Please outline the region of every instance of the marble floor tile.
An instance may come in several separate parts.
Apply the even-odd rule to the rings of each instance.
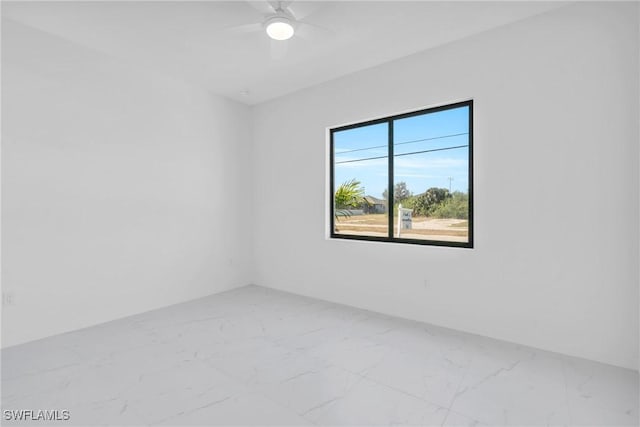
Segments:
[[[528,358],[516,360],[509,364],[498,365],[493,360],[479,356],[471,364],[453,399],[451,409],[458,413],[466,415],[488,425],[571,425],[569,416],[563,372],[562,360],[533,352]]]
[[[385,425],[407,425],[438,426],[442,424],[447,414],[447,409],[430,403],[364,378],[352,386],[348,392],[341,396],[337,396],[307,411],[304,416],[319,425],[358,425],[362,426]]]
[[[393,351],[384,356],[378,364],[365,370],[363,376],[398,390],[440,406],[448,408],[466,372],[466,368],[452,363],[445,357],[432,353],[406,353],[398,351]]]
[[[451,410],[450,409],[442,426],[445,427],[484,427],[488,425],[483,424],[478,421],[463,415],[457,413]]]
[[[168,418],[154,425],[187,426],[191,425],[210,426],[313,426],[311,422],[299,416],[264,396],[256,393],[248,392],[243,394],[215,400],[185,411]]]
[[[317,365],[315,366],[273,383],[262,386],[259,390],[276,402],[280,403],[303,417],[308,417],[308,414],[325,405],[338,399],[345,397],[363,378],[358,375],[335,366],[327,365]]]
[[[437,426],[557,425],[617,426],[638,424],[638,376],[636,372],[419,323],[255,286],[250,286],[2,350],[2,410],[69,410],[70,421],[54,421],[51,425],[296,425],[414,425]],[[41,421],[3,421],[2,425],[48,425]]]
[[[305,351],[312,356],[328,361],[330,363],[348,370],[355,373],[362,374],[380,364],[394,351],[391,347],[363,338],[354,337],[356,338],[345,337],[337,340],[324,342]]]
[[[565,358],[565,370],[569,411],[574,423],[584,425],[601,425],[607,422],[618,425],[638,425],[638,403],[640,399],[638,383],[638,375],[608,365],[596,364],[584,360]]]

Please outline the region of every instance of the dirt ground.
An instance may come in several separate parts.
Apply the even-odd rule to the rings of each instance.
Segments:
[[[468,238],[468,228],[466,220],[452,219],[444,219],[421,217],[414,217],[412,220],[412,230],[401,230],[401,237],[430,240],[437,240],[466,242]],[[349,217],[341,217],[335,222],[337,233],[342,234],[374,236],[388,236],[387,227],[388,217],[383,214],[370,214],[368,215],[356,215]],[[397,235],[397,222],[394,226],[394,235]]]

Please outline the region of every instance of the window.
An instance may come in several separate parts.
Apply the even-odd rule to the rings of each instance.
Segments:
[[[473,163],[472,158],[473,136],[473,101],[462,102],[331,129],[330,136],[331,238],[337,238],[473,248]]]

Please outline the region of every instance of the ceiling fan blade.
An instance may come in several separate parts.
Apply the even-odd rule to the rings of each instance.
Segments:
[[[269,0],[270,3],[275,10],[278,6],[279,7],[283,9],[287,9],[294,1],[295,0],[284,0],[280,1],[276,0]]]
[[[319,10],[328,6],[327,4],[322,4],[322,2],[295,1],[287,1],[289,2],[284,2],[282,7],[286,9],[298,20],[302,20],[314,14]],[[284,3],[288,3],[285,7]],[[333,2],[328,3],[332,4]]]
[[[252,7],[259,12],[264,15],[269,15],[274,13],[275,9],[271,2],[265,0],[261,1],[257,0],[246,0],[247,3]]]
[[[326,38],[335,36],[335,32],[327,28],[308,23],[309,22],[300,22],[296,30],[295,36],[306,39],[317,37],[322,37]]]
[[[228,34],[242,34],[258,32],[263,30],[263,26],[262,23],[250,23],[252,24],[247,24],[224,28],[221,32]]]
[[[279,41],[271,39],[270,42],[270,51],[271,59],[276,60],[283,59],[286,55],[288,50],[289,44],[288,40],[283,41]]]

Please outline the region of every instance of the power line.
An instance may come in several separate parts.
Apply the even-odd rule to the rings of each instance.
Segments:
[[[394,157],[398,157],[402,156],[432,152],[450,150],[468,147],[468,145],[459,145],[461,146],[456,146],[441,148],[427,150],[411,152],[407,153],[395,154]],[[378,156],[376,157],[364,158],[360,159],[348,160],[337,162],[334,164],[339,164],[357,162],[371,160],[387,158],[389,156]]]
[[[393,144],[395,145],[401,145],[414,143],[426,141],[453,137],[465,135],[469,134],[467,133],[469,132],[465,132],[463,133],[453,134],[435,137],[421,139],[402,142],[396,143]]]
[[[442,151],[456,149],[467,147],[469,146],[467,145],[459,145],[461,146],[456,146],[440,148],[428,150],[419,151],[406,153],[395,154],[394,157],[404,156],[408,155],[417,154],[427,153],[429,152]]]
[[[379,156],[377,157],[363,158],[361,159],[349,160],[337,162],[335,162],[335,164],[339,164],[356,162],[363,161],[379,159],[387,158],[389,156]]]
[[[387,145],[382,145],[378,146],[374,146],[363,148],[356,149],[344,151],[342,151],[338,153],[336,153],[336,155],[340,155],[346,153],[369,150],[379,148],[386,148],[389,146]]]
[[[465,135],[469,134],[467,132],[463,133],[453,134],[435,137],[413,140],[396,143],[393,145],[402,145],[415,143],[427,141],[447,138]],[[344,151],[335,154],[342,154],[354,152],[361,151],[369,150],[379,148],[385,148],[389,145],[382,145],[378,146],[374,146],[356,149]]]

